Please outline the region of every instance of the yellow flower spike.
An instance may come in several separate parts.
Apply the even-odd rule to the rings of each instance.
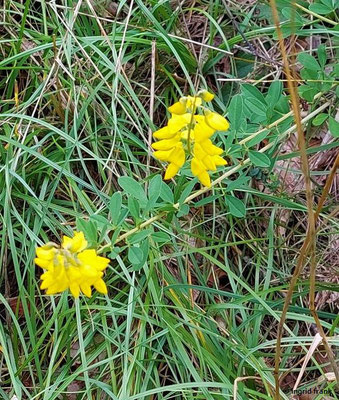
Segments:
[[[102,271],[106,269],[110,260],[104,257],[98,256],[94,249],[86,249],[88,244],[86,240],[83,232],[75,232],[73,238],[64,236],[60,247],[53,243],[42,246],[36,249],[37,258],[35,258],[35,263],[39,266],[47,271],[41,275],[42,282],[40,287],[49,295],[60,293],[68,289],[74,297],[78,297],[82,291],[89,298],[92,293],[91,286],[94,286],[100,293],[107,294],[107,287],[102,279],[103,273]]]
[[[216,112],[213,112],[202,106],[202,101],[209,102],[213,100],[215,95],[206,90],[200,90],[196,96],[191,96],[183,97],[177,102],[170,106],[171,117],[168,121],[168,125],[160,129],[153,133],[154,137],[160,141],[153,143],[152,147],[156,150],[153,154],[158,160],[168,162],[164,178],[165,180],[173,178],[184,164],[186,159],[186,153],[192,157],[191,162],[191,168],[193,175],[197,177],[202,184],[207,187],[211,186],[211,180],[207,171],[215,171],[218,166],[226,165],[228,163],[220,156],[224,150],[213,144],[210,139],[217,130],[225,131],[229,128],[229,124],[227,120]],[[199,106],[204,115],[198,114]]]
[[[229,122],[223,117],[219,114],[215,112],[212,112],[206,109],[205,114],[205,119],[207,124],[212,128],[219,131],[227,131],[229,128]]]
[[[182,97],[179,101],[179,102],[174,103],[172,106],[168,107],[168,111],[172,114],[180,115],[186,113],[187,107],[187,99],[184,97]]]
[[[212,101],[215,96],[215,95],[211,93],[206,90],[203,90],[199,92],[200,95],[204,101],[208,102]]]

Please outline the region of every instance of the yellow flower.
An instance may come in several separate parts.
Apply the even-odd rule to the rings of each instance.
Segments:
[[[91,287],[94,286],[100,293],[107,294],[107,288],[105,282],[102,280],[103,272],[107,267],[110,260],[97,255],[95,249],[86,249],[88,244],[84,236],[84,232],[75,232],[73,238],[64,235],[61,247],[51,242],[37,248],[36,253],[35,263],[46,271],[41,276],[42,282],[41,289],[47,289],[46,293],[50,295],[62,292],[69,289],[74,297],[79,297],[80,291],[88,297],[91,297],[92,291]]]
[[[207,102],[209,102],[213,100],[214,96],[215,95],[211,93],[206,90],[202,90],[201,92],[200,90],[200,94],[203,100]]]
[[[151,145],[156,150],[153,154],[155,158],[169,163],[165,173],[164,179],[169,179],[173,178],[184,164],[186,160],[186,151],[193,156],[191,163],[191,169],[194,176],[198,177],[199,181],[205,186],[210,186],[211,182],[208,171],[215,171],[217,166],[226,165],[227,163],[220,155],[224,151],[213,144],[210,138],[217,130],[226,130],[230,127],[228,121],[223,117],[217,113],[209,110],[202,106],[203,101],[210,102],[215,96],[204,89],[195,96],[191,96],[183,97],[177,102],[168,108],[172,115],[166,126],[153,133],[153,137],[160,140]],[[204,114],[199,114],[196,112],[200,109]]]
[[[211,128],[212,128],[216,130],[225,131],[229,129],[229,124],[227,120],[216,112],[212,112],[208,110],[205,112],[206,122]]]

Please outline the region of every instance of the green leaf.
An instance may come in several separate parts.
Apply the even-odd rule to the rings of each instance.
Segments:
[[[159,243],[165,243],[170,241],[170,235],[167,234],[167,233],[160,231],[158,232],[153,232],[151,236],[154,241],[154,242]]]
[[[128,197],[128,209],[133,218],[137,220],[140,218],[140,208],[138,200],[137,200],[133,197],[129,196],[131,197]]]
[[[271,161],[269,157],[267,155],[257,151],[250,150],[248,153],[249,153],[249,157],[251,161],[255,166],[262,167],[268,167],[271,165]]]
[[[226,195],[225,200],[230,212],[233,216],[241,218],[245,216],[246,212],[246,209],[244,204],[242,201],[235,197],[230,195]]]
[[[267,105],[261,102],[257,99],[253,97],[251,97],[246,99],[246,102],[251,111],[258,116],[261,116],[266,117],[267,107]]]
[[[317,115],[312,121],[312,125],[315,126],[319,126],[323,124],[326,120],[328,118],[328,114],[324,113],[321,113]]]
[[[146,206],[146,211],[148,211],[152,209],[156,204],[159,197],[161,193],[162,181],[162,179],[160,175],[155,175],[151,180],[149,184],[148,193],[148,197],[149,199]]]
[[[198,201],[194,204],[194,207],[197,208],[203,206],[212,202],[221,197],[222,195],[218,194],[220,195],[213,195],[205,197],[202,199]]]
[[[178,211],[177,216],[179,218],[188,214],[190,209],[188,205],[186,204],[182,204]]]
[[[320,0],[321,3],[330,8],[334,10],[335,6],[335,4],[336,0]]]
[[[339,136],[339,122],[336,121],[335,118],[334,118],[330,116],[329,119],[329,128],[332,135],[334,137],[338,138]]]
[[[317,55],[318,53],[318,59],[320,64],[322,68],[324,68],[326,64],[327,58],[326,50],[326,46],[323,44],[318,47]]]
[[[143,257],[143,252],[141,248],[139,247],[133,246],[129,248],[128,253],[128,258],[129,262],[133,265],[139,265],[142,263]]]
[[[244,84],[241,86],[242,90],[242,91],[245,97],[245,99],[251,98],[255,98],[260,102],[264,104],[266,104],[265,98],[264,97],[257,87],[249,84]]]
[[[238,131],[242,124],[245,117],[243,111],[243,96],[239,94],[235,96],[234,96],[231,101],[229,105],[228,112],[228,118],[230,122],[231,126],[234,131]]]
[[[118,179],[118,181],[119,185],[123,188],[125,192],[140,201],[140,205],[143,209],[145,207],[148,199],[141,184],[132,178],[127,176],[123,176]]]
[[[227,186],[226,190],[229,191],[231,191],[246,187],[248,187],[249,182],[250,178],[247,176],[243,174],[244,175],[240,175],[239,178],[238,178],[234,180],[226,180]]]
[[[163,200],[169,203],[173,203],[174,202],[174,198],[173,193],[169,186],[164,182],[162,180],[161,193],[160,195]]]
[[[118,191],[113,194],[110,200],[109,207],[112,223],[115,225],[117,225],[119,218],[120,213],[122,204],[122,196],[120,191]]]
[[[129,212],[130,211],[126,208],[124,209],[122,209],[119,215],[117,222],[117,226],[119,226],[123,223]]]
[[[178,202],[181,209],[181,206],[187,197],[189,196],[197,182],[197,179],[194,179],[188,183],[183,190],[180,187],[181,191],[181,194]]]
[[[299,95],[304,99],[311,103],[313,102],[314,96],[318,93],[317,89],[314,88],[308,85],[301,85],[298,89]]]
[[[128,240],[129,243],[132,244],[138,243],[142,241],[146,238],[152,234],[152,229],[147,229],[140,231],[135,234],[130,236]]]
[[[83,231],[86,238],[89,242],[91,246],[96,244],[97,242],[97,227],[95,222],[89,220],[87,221],[81,218],[77,218],[76,223],[77,228],[79,231]]]
[[[320,71],[321,69],[320,65],[314,57],[307,53],[299,53],[297,59],[304,67],[309,69],[311,70]]]
[[[266,98],[267,103],[269,106],[270,107],[274,108],[275,104],[276,105],[280,98],[282,94],[282,87],[283,89],[282,81],[274,81],[270,86],[267,93]]]
[[[321,15],[325,15],[329,14],[334,10],[330,7],[329,7],[326,5],[318,3],[314,3],[309,6],[309,10],[313,12]]]
[[[148,191],[149,199],[155,199],[156,202],[159,197],[161,192],[162,180],[161,176],[160,175],[156,175],[150,180]]]
[[[139,247],[135,246],[130,247],[128,251],[128,259],[133,266],[133,270],[136,271],[140,270],[147,260],[149,253],[149,242],[147,238],[146,240],[145,240],[139,244]]]
[[[100,230],[100,231],[104,229],[109,223],[109,221],[104,216],[100,215],[99,215],[94,214],[90,216],[90,221],[92,221],[97,224],[97,225]]]

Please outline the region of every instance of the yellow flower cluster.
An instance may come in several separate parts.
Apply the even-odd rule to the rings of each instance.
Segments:
[[[160,140],[151,145],[156,151],[152,154],[159,160],[169,162],[164,179],[170,179],[176,175],[185,162],[187,152],[192,156],[191,161],[191,170],[193,175],[197,177],[202,184],[208,187],[212,185],[208,171],[215,171],[218,166],[226,165],[228,163],[220,156],[224,150],[212,144],[210,137],[217,131],[225,131],[229,129],[229,124],[227,120],[216,112],[212,112],[202,105],[203,101],[210,102],[215,96],[207,91],[200,91],[196,97],[189,96],[180,98],[180,100],[168,108],[171,115],[167,125],[153,133],[153,137]]]
[[[80,291],[88,297],[91,297],[91,286],[94,286],[100,293],[107,294],[107,288],[105,282],[101,279],[103,275],[103,271],[107,267],[110,260],[106,258],[98,256],[95,250],[91,249],[86,249],[88,244],[84,236],[84,232],[75,232],[73,239],[64,235],[61,247],[51,242],[36,249],[36,254],[35,263],[46,271],[41,276],[42,282],[41,289],[46,289],[49,295],[62,292],[69,288],[74,297],[79,297]]]

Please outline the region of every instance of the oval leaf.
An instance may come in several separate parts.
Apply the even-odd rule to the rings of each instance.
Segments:
[[[122,196],[120,191],[119,191],[115,193],[114,193],[111,198],[110,200],[109,209],[111,216],[112,223],[116,226],[118,222],[121,209],[122,201]]]
[[[255,166],[262,167],[269,167],[271,163],[271,161],[268,156],[260,152],[251,150],[250,152],[249,150],[249,157],[251,161]]]
[[[233,216],[241,218],[245,216],[246,213],[246,209],[244,204],[242,201],[235,197],[230,195],[227,195],[226,198],[226,203],[228,207],[230,212]]]
[[[141,184],[132,178],[131,177],[123,176],[118,179],[118,181],[119,185],[123,188],[126,193],[134,197],[140,201],[140,203],[141,207],[145,207],[145,206],[147,202],[147,197]]]

